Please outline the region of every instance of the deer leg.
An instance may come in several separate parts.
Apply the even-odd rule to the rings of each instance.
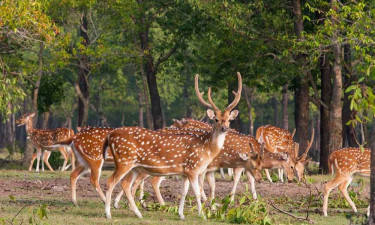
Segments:
[[[370,204],[367,209],[367,214],[366,212],[368,219],[370,216]]]
[[[54,171],[50,164],[49,165],[49,161],[48,161],[50,157],[51,153],[51,151],[44,151],[44,157],[43,157],[44,159],[42,163],[42,167],[44,167],[43,162],[45,162],[45,163],[49,169],[50,171]]]
[[[351,199],[347,192],[347,189],[349,185],[352,181],[353,178],[351,177],[347,180],[346,180],[339,185],[339,189],[342,193],[355,213],[357,212],[357,209],[354,203]]]
[[[106,201],[106,197],[103,192],[100,186],[99,180],[101,172],[101,169],[104,162],[104,160],[99,161],[101,162],[92,163],[90,166],[91,170],[91,173],[90,180],[92,184],[96,190],[103,201],[104,202]]]
[[[29,168],[30,173],[32,170],[33,164],[35,160],[36,158],[37,160],[37,153],[33,153]]]
[[[238,184],[241,177],[241,175],[244,170],[244,168],[235,168],[234,171],[234,180],[232,189],[230,193],[231,197],[231,202],[234,201],[235,194],[237,187]]]
[[[204,179],[206,172],[204,172],[204,173],[198,176],[200,189],[201,196],[203,200],[203,201],[207,201],[207,199],[206,195],[204,191]]]
[[[269,182],[272,183],[273,183],[272,178],[271,180],[269,169],[265,169],[266,176]]]
[[[138,218],[142,218],[142,215],[137,207],[135,203],[134,198],[132,194],[131,187],[132,189],[133,184],[136,179],[138,175],[138,172],[133,170],[134,171],[131,171],[132,174],[130,179],[124,179],[124,181],[122,183],[122,188],[125,193],[126,197],[127,197],[130,210],[134,212]]]
[[[213,200],[215,197],[215,181],[214,172],[207,172],[207,176],[206,174],[207,181],[210,187],[210,197],[209,202],[210,200],[210,205],[211,205]]]
[[[153,177],[151,181],[152,186],[155,193],[157,197],[158,201],[160,205],[165,205],[165,203],[160,192],[160,186],[161,182],[166,178],[164,177],[159,177],[155,176],[157,177]]]
[[[185,176],[182,177],[182,181],[181,196],[180,203],[178,211],[179,215],[181,220],[185,220],[184,213],[183,215],[185,200],[189,187],[189,179]]]
[[[197,175],[193,176],[190,176],[188,177],[190,182],[191,182],[193,190],[195,194],[197,202],[198,216],[201,216],[202,214],[201,196],[200,192],[199,179]],[[203,217],[205,217],[204,215],[203,213]]]
[[[68,167],[67,168],[68,159],[68,155],[64,147],[58,147],[59,150],[64,159],[64,161],[63,165],[61,169],[61,171],[65,171]]]
[[[279,180],[280,182],[284,183],[284,179],[282,178],[284,178],[283,174],[283,170],[280,168],[278,168],[278,172]]]
[[[70,175],[71,188],[72,196],[72,201],[75,206],[78,206],[76,198],[76,185],[77,181],[84,172],[88,170],[83,166],[82,165],[78,165],[75,169]]]
[[[220,174],[223,179],[225,179],[225,175],[224,170],[223,168],[220,168]]]
[[[75,155],[72,148],[70,146],[69,149],[70,147],[69,151],[71,159],[72,170],[75,170]]]
[[[105,208],[106,216],[109,220],[111,218],[111,214],[110,209],[112,193],[115,186],[132,168],[131,166],[126,166],[122,167],[116,167],[116,168],[113,174],[108,178],[107,183],[107,190],[105,200]]]
[[[228,176],[231,178],[234,174],[234,169],[232,168],[228,168]]]
[[[39,170],[39,164],[42,153],[42,152],[41,148],[37,148],[37,164],[36,171],[38,174]]]
[[[335,178],[324,185],[323,192],[324,197],[323,198],[323,212],[324,216],[327,216],[328,200],[330,192],[339,185],[343,182],[341,177],[339,177],[338,174]]]
[[[255,185],[255,180],[253,176],[252,176],[250,172],[246,171],[247,176],[250,184],[250,188],[252,195],[253,199],[257,199],[257,195]]]

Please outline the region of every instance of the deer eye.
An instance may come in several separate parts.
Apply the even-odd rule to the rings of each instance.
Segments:
[[[215,118],[215,122],[219,122],[219,119]]]
[[[291,166],[291,170],[292,169],[295,167]]]

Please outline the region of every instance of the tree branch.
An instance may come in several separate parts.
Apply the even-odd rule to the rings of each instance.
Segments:
[[[154,71],[157,71],[159,66],[160,66],[160,64],[167,60],[167,59],[177,51],[178,46],[176,43],[175,46],[171,49],[169,51],[166,55],[162,56],[164,55],[162,53],[158,59],[155,64],[155,68]]]
[[[298,220],[306,221],[312,224],[316,222],[307,217],[306,218],[304,217],[300,217],[293,214],[280,209],[276,207],[272,201],[269,201],[270,205],[278,211],[282,213],[292,217]]]
[[[85,105],[89,102],[87,100],[83,95],[83,93],[82,93],[80,88],[77,82],[75,82],[74,85],[74,87],[79,98]]]

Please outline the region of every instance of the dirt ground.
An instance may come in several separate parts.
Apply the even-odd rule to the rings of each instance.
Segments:
[[[5,196],[12,195],[21,197],[24,196],[28,198],[43,198],[49,196],[65,198],[70,201],[71,196],[69,175],[66,171],[66,177],[46,179],[31,179],[27,175],[28,172],[22,171],[26,175],[14,177],[10,176],[5,179],[0,179],[0,196]],[[323,182],[311,183],[309,188],[306,184],[288,183],[269,183],[267,180],[260,183],[256,183],[257,194],[265,198],[274,198],[283,197],[295,199],[300,199],[307,198],[310,194],[315,195],[322,191]],[[161,187],[161,192],[165,201],[170,202],[176,202],[179,198],[181,182],[177,177],[170,177],[162,182]],[[87,174],[78,180],[77,191],[78,201],[82,198],[99,198],[97,193],[91,184]],[[216,178],[216,196],[225,197],[230,191],[232,187],[232,181],[228,179]],[[145,190],[150,193],[148,201],[152,202],[152,200],[157,201],[148,178],[145,182]],[[237,189],[237,193],[241,193],[245,192],[246,186],[246,182],[242,180],[239,184]],[[106,170],[105,175],[100,181],[102,189],[105,190],[106,177],[111,173]],[[369,199],[369,188],[365,187],[361,194],[361,198]],[[205,191],[208,196],[210,192],[207,183],[205,183]],[[121,185],[117,185],[114,194],[119,191]],[[194,196],[190,187],[188,196]],[[338,190],[333,190],[333,195]]]

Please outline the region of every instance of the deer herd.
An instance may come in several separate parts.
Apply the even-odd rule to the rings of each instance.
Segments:
[[[111,219],[111,200],[114,187],[121,181],[122,190],[115,199],[114,206],[118,208],[121,197],[125,193],[130,209],[141,219],[142,215],[134,201],[135,192],[140,185],[142,199],[144,179],[152,175],[151,183],[158,200],[161,205],[165,204],[159,189],[161,183],[168,175],[182,175],[181,197],[178,212],[181,219],[186,219],[183,214],[186,195],[191,183],[197,202],[198,215],[204,216],[202,210],[201,199],[208,200],[203,188],[206,177],[210,188],[210,204],[215,196],[215,171],[224,168],[233,169],[234,176],[232,189],[230,193],[232,202],[242,173],[245,171],[250,184],[250,188],[253,198],[257,198],[254,182],[262,180],[262,169],[266,170],[267,179],[272,182],[268,169],[278,169],[279,180],[283,181],[284,173],[290,183],[296,175],[298,182],[302,180],[306,164],[311,159],[307,157],[314,138],[314,130],[301,156],[299,144],[293,141],[293,134],[286,130],[270,125],[262,126],[257,129],[255,137],[239,133],[229,127],[230,121],[235,119],[239,113],[235,108],[240,100],[242,89],[241,73],[237,73],[238,81],[238,90],[233,92],[235,99],[224,110],[218,109],[211,97],[211,88],[208,88],[207,101],[203,97],[204,92],[200,92],[198,82],[199,75],[195,75],[195,89],[199,102],[207,109],[206,113],[212,124],[205,123],[197,120],[185,118],[180,120],[173,120],[174,124],[169,127],[154,131],[139,127],[131,127],[109,128],[91,127],[77,128],[78,133],[74,134],[73,129],[61,128],[50,130],[34,129],[32,120],[36,113],[23,115],[15,122],[19,125],[25,125],[27,134],[36,150],[30,163],[29,172],[37,159],[36,172],[39,172],[39,163],[42,158],[42,172],[45,162],[49,169],[53,170],[48,161],[51,151],[57,148],[65,158],[62,170],[66,170],[69,166],[67,162],[70,156],[73,171],[70,176],[72,202],[77,205],[76,187],[77,181],[84,173],[90,171],[90,180],[101,198],[105,204],[106,217]],[[358,211],[347,193],[347,189],[355,174],[370,176],[370,149],[362,151],[358,148],[346,148],[332,152],[329,157],[329,167],[332,172],[336,171],[336,177],[324,185],[323,198],[323,214],[327,217],[328,198],[330,191],[337,186],[351,206],[354,212]],[[101,189],[99,181],[104,161],[114,162],[115,169],[112,175],[108,178],[106,194]]]

